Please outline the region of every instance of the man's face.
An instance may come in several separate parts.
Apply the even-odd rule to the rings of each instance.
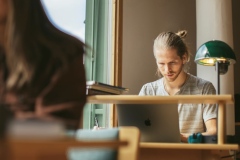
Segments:
[[[163,76],[164,76],[167,81],[171,82],[175,81],[178,77],[180,73],[183,73],[183,67],[185,62],[186,56],[184,55],[182,59],[177,55],[177,50],[175,49],[160,49],[162,50],[158,50],[155,54],[156,61],[157,63],[158,69]]]

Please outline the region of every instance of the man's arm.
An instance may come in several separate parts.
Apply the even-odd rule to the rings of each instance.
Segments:
[[[214,119],[210,119],[205,122],[206,130],[206,132],[203,132],[202,135],[216,135],[217,133],[217,123],[216,118],[212,118]],[[181,141],[184,142],[188,142],[188,137],[193,134],[191,133],[181,133]]]
[[[217,133],[217,123],[216,118],[212,118],[214,119],[210,119],[205,122],[206,130],[206,132],[203,132],[202,135],[216,135]]]

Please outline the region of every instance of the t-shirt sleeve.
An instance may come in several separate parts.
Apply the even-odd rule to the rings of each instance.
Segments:
[[[203,118],[205,122],[210,119],[217,118],[217,105],[215,104],[204,104],[203,107],[204,107],[203,114]],[[206,83],[204,86],[203,91],[203,95],[215,95],[216,93],[216,91],[212,83],[208,82],[210,83]]]
[[[210,119],[217,118],[217,108],[216,104],[208,104],[204,105],[204,107],[203,118],[205,122],[209,120]]]
[[[143,85],[139,93],[139,95],[143,95],[141,96],[146,95],[155,95],[155,93],[154,88],[152,83],[148,83],[144,85]]]
[[[212,83],[209,82],[204,84],[203,91],[202,90],[203,93],[201,94],[206,95],[215,95],[216,94],[216,90]]]
[[[147,95],[146,90],[147,86],[146,88],[146,85],[143,85],[139,93],[140,96]]]

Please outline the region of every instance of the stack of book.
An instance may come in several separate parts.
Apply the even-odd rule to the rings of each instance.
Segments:
[[[94,81],[87,81],[86,85],[87,89],[86,91],[86,95],[119,95],[125,93],[123,92],[128,92],[128,88],[118,87],[120,86],[115,86],[111,85],[98,82]]]

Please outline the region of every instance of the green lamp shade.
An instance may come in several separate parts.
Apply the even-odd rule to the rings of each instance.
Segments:
[[[203,65],[214,66],[216,62],[217,61],[225,63],[226,62],[232,64],[234,64],[236,61],[236,57],[232,49],[229,45],[222,41],[216,40],[211,40],[213,41],[209,41],[201,45],[197,51],[195,58],[195,62],[198,64]]]

